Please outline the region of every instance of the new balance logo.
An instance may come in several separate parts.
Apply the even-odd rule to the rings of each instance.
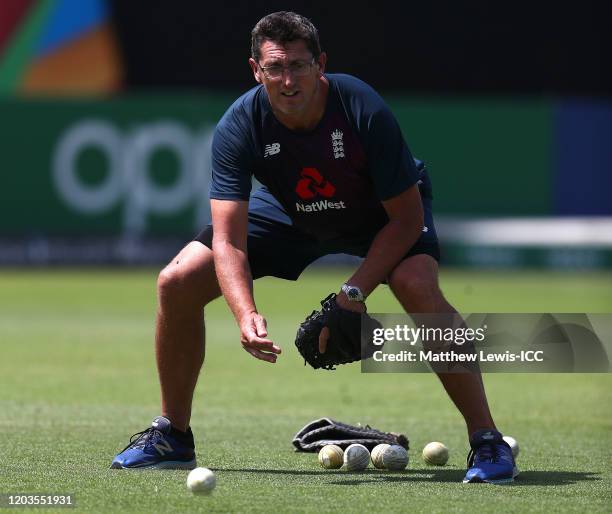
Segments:
[[[264,158],[273,155],[278,154],[280,151],[280,143],[271,143],[273,144],[265,145],[264,152]]]
[[[153,445],[157,451],[161,456],[163,456],[167,453],[171,453],[173,451],[173,447],[163,438],[160,438],[159,442],[158,442]]]

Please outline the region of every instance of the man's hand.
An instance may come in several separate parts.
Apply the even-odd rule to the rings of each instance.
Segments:
[[[336,297],[336,304],[343,309],[361,313],[366,312],[366,308],[365,303],[350,301],[344,292],[340,291]],[[326,350],[329,338],[330,332],[328,327],[323,327],[319,335],[319,352],[323,354]]]
[[[241,343],[244,349],[253,356],[257,358],[272,363],[276,363],[277,355],[281,353],[281,348],[275,345],[271,340],[267,339],[267,323],[264,317],[254,311],[244,314],[240,321]]]

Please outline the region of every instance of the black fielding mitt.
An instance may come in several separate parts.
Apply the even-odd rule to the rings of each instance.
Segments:
[[[382,432],[367,425],[363,427],[350,425],[327,418],[322,418],[313,421],[304,426],[294,437],[292,442],[298,452],[318,452],[323,447],[330,444],[339,445],[344,451],[350,444],[362,444],[370,451],[379,444],[385,444],[400,445],[408,451],[409,447],[408,438],[402,434]]]
[[[336,294],[332,293],[321,301],[322,310],[312,312],[300,325],[297,332],[295,343],[298,350],[306,362],[316,369],[322,368],[328,370],[333,370],[337,365],[349,363],[371,357],[376,350],[381,348],[372,345],[372,330],[383,327],[379,322],[365,313],[362,314],[344,309],[338,306],[336,302]],[[326,325],[330,333],[325,353],[321,354],[319,350],[319,334]],[[364,326],[364,334],[367,334],[366,340],[362,341],[362,322]]]

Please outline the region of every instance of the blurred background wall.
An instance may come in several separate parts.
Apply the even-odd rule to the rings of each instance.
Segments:
[[[585,1],[571,7],[535,2],[274,2],[213,2],[193,1],[155,2],[110,0],[1,0],[0,15],[0,264],[123,263],[162,263],[209,220],[210,139],[216,122],[235,97],[254,85],[248,65],[251,28],[265,13],[289,8],[310,17],[320,31],[321,42],[329,57],[328,71],[355,74],[378,89],[390,105],[414,154],[427,162],[434,184],[435,206],[446,263],[470,266],[536,266],[570,268],[612,268],[612,108],[611,37],[604,2]]]

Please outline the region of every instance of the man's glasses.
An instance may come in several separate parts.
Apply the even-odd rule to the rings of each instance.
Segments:
[[[264,67],[259,65],[265,76],[270,80],[280,80],[282,77],[285,70],[295,77],[302,77],[308,75],[315,62],[314,57],[310,62],[302,61],[297,61],[293,62],[287,66],[276,65],[266,66]]]

